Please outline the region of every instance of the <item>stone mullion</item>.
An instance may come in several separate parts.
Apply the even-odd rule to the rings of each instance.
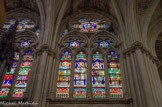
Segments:
[[[20,53],[20,57],[18,61],[17,66],[15,71],[14,76],[10,89],[8,96],[8,97],[12,97],[13,92],[15,87],[16,82],[19,72],[20,67],[23,60],[21,59],[23,59],[23,55],[21,54]]]
[[[70,85],[69,89],[70,91],[69,90],[70,99],[74,98],[73,97],[73,93],[74,85],[74,75],[75,63],[76,55],[72,55],[71,65],[71,69],[70,72],[71,70],[70,81]]]
[[[89,54],[87,56],[87,79],[86,80],[87,84],[86,89],[87,87],[87,98],[91,99],[92,97],[92,65],[91,67],[92,63],[92,55],[91,51],[90,46],[88,46],[88,50]]]
[[[105,90],[106,96],[109,100],[110,97],[109,90],[109,77],[108,68],[109,70],[108,66],[107,57],[107,52],[103,57],[104,62],[104,66],[105,78],[105,88],[106,92]]]
[[[151,107],[152,107],[156,104],[155,103],[152,98],[153,96],[151,91],[150,82],[148,82],[148,78],[149,80],[146,67],[144,61],[144,60],[143,56],[144,58],[143,54],[140,49],[138,49],[135,51],[137,56],[137,61],[139,69],[137,72],[139,72],[141,78],[141,82],[143,93],[144,93],[143,96],[145,98],[144,102],[144,106]]]
[[[159,72],[155,70],[157,69],[153,67],[153,63],[150,58],[145,55],[144,54],[147,65],[148,63],[148,68],[150,68],[150,70],[148,70],[149,74],[150,77],[149,77],[151,81],[149,82],[153,83],[151,85],[152,89],[153,89],[156,91],[152,91],[154,96],[155,102],[156,104],[157,102],[157,106],[160,106],[159,102],[161,102],[160,98],[160,94],[158,93],[162,93],[158,91],[160,90],[158,88],[161,83],[159,81],[159,84],[157,80],[158,76],[159,75],[155,76],[156,74],[156,72]],[[154,78],[155,77],[157,78]]]

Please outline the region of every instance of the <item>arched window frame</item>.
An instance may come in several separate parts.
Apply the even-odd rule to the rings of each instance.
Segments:
[[[15,82],[17,79],[20,67],[22,60],[23,57],[27,50],[28,52],[29,50],[33,51],[33,56],[34,60],[35,58],[34,52],[38,44],[40,32],[35,32],[38,28],[39,30],[39,15],[38,17],[37,13],[31,12],[26,12],[26,10],[22,10],[18,14],[16,10],[14,13],[14,11],[9,14],[7,14],[7,20],[14,19],[30,19],[34,21],[35,25],[32,29],[28,29],[23,31],[16,32],[15,37],[15,51],[19,50],[20,54],[19,56],[19,60],[17,65],[16,70],[14,74],[14,77],[12,81],[10,90],[6,97],[1,97],[0,99],[4,99],[8,98],[15,99],[16,98],[20,99],[24,97],[25,97],[29,96],[24,94],[23,95],[22,97],[13,97],[13,93],[15,85]],[[22,41],[20,40],[29,40],[29,39],[33,40],[30,42],[32,42],[30,46],[25,47],[21,47],[19,43]],[[32,81],[31,79],[34,67],[31,67],[30,74],[29,73],[28,78],[26,90],[25,93],[28,89],[29,91],[29,86],[28,88],[30,82],[28,81]],[[4,76],[5,76],[7,71],[3,73],[6,73],[2,75],[5,75],[3,76],[2,76],[3,78],[1,78],[0,85],[1,85],[0,88],[2,88],[2,83],[3,85]],[[25,11],[26,14],[21,14],[21,12],[24,12]],[[2,32],[7,32],[7,31],[2,29]],[[34,63],[34,61],[32,61],[32,66]],[[34,18],[32,17],[35,16]]]
[[[72,30],[71,25],[73,22],[73,20],[77,17],[73,18],[70,22],[68,26],[70,26],[69,29],[65,29],[68,30],[70,30],[64,34],[63,33],[63,37],[61,37],[61,39],[62,41],[60,42],[60,46],[64,46],[62,45],[61,44],[62,44],[64,39],[62,39],[63,38],[69,38],[67,37],[73,33],[71,32],[76,32],[76,34],[77,34],[78,31],[78,35],[75,35],[75,36],[79,37],[80,34],[82,34],[86,37],[90,37],[88,39],[87,51],[89,54],[89,58],[87,58],[87,73],[88,73],[88,69],[90,73],[92,70],[92,56],[94,51],[98,50],[102,52],[103,54],[103,58],[105,69],[104,67],[105,75],[105,81],[106,99],[113,99],[110,96],[109,87],[109,83],[108,76],[109,78],[108,70],[108,66],[107,68],[108,64],[107,59],[108,51],[113,50],[115,50],[118,54],[119,48],[118,50],[119,42],[117,36],[115,34],[117,33],[113,33],[106,30],[101,30],[98,32],[89,32],[91,33],[91,37],[89,33],[85,32],[81,32],[78,30]],[[113,41],[113,45],[109,46],[109,47],[104,49],[100,47],[95,45],[94,40],[96,37],[100,37],[102,35],[103,37],[101,38],[105,38],[112,39]],[[85,99],[93,98],[92,95],[92,80],[90,79],[91,80],[87,80],[87,98]],[[91,79],[92,78],[92,74],[86,74],[89,75]],[[90,50],[90,48],[95,48],[92,50]],[[70,99],[74,97],[71,95]],[[123,77],[121,73],[121,78]],[[79,14],[78,17],[81,17]],[[120,59],[118,59],[119,61],[120,64]],[[74,49],[74,53],[76,53],[75,51]],[[89,17],[91,16],[86,15]],[[84,39],[87,40],[87,38]],[[124,97],[124,92],[123,95]],[[94,98],[97,99],[99,98]],[[77,48],[79,48],[78,46]],[[123,86],[122,88],[124,88]],[[72,94],[72,92],[70,93]],[[123,96],[122,98],[124,98]],[[75,54],[74,55],[75,57]],[[88,79],[88,76],[87,77]]]

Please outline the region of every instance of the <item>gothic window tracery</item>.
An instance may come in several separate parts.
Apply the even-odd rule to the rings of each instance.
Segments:
[[[38,26],[38,22],[28,17],[23,16],[21,17],[9,18],[8,22],[7,20],[3,27],[3,30],[8,31],[10,27],[12,27],[15,23],[17,21],[19,22],[17,28],[17,33],[15,37],[15,51],[11,68],[9,71],[6,71],[5,76],[1,79],[3,79],[3,82],[1,86],[0,93],[0,98],[12,97],[15,98],[15,97],[19,98],[23,97],[25,92],[28,85],[29,75],[31,72],[32,63],[34,59],[34,57],[33,53],[39,38],[40,34],[40,30]]]
[[[120,69],[119,58],[118,53],[117,55],[118,48],[117,43],[118,45],[118,40],[116,34],[112,28],[111,22],[109,22],[109,20],[92,17],[92,15],[88,16],[85,15],[85,18],[84,18],[80,16],[74,17],[69,23],[65,30],[64,29],[63,35],[60,40],[60,51],[64,50],[62,49],[67,49],[67,51],[71,51],[71,55],[74,56],[71,60],[71,65],[75,66],[71,66],[70,85],[68,88],[68,97],[66,97],[67,98],[80,98],[84,99],[91,98],[123,98],[123,89]],[[56,90],[56,98],[65,98],[65,97],[57,97],[57,88]],[[59,73],[58,76],[59,78]],[[87,94],[90,93],[92,94]]]

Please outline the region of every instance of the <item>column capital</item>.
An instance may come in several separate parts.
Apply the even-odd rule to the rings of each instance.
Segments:
[[[49,54],[47,55],[52,55],[54,58],[56,55],[56,51],[53,49],[47,44],[42,44],[44,45],[41,45],[39,49],[36,49],[35,53],[34,53],[36,57],[41,55],[43,52],[47,52]]]
[[[150,51],[151,50],[149,50],[143,45],[144,44],[139,41],[135,41],[137,42],[132,43],[132,45],[128,48],[123,51],[123,53],[124,57],[125,57],[133,53],[138,49],[142,51],[141,52],[150,58],[155,64],[159,65],[160,63],[160,62],[157,57],[153,55]]]

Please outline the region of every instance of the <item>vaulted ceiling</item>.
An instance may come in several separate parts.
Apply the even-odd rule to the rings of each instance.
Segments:
[[[32,11],[34,11],[38,13],[39,13],[39,11],[36,0],[5,0],[6,10],[8,11],[18,8],[22,7],[26,9],[28,9]]]

